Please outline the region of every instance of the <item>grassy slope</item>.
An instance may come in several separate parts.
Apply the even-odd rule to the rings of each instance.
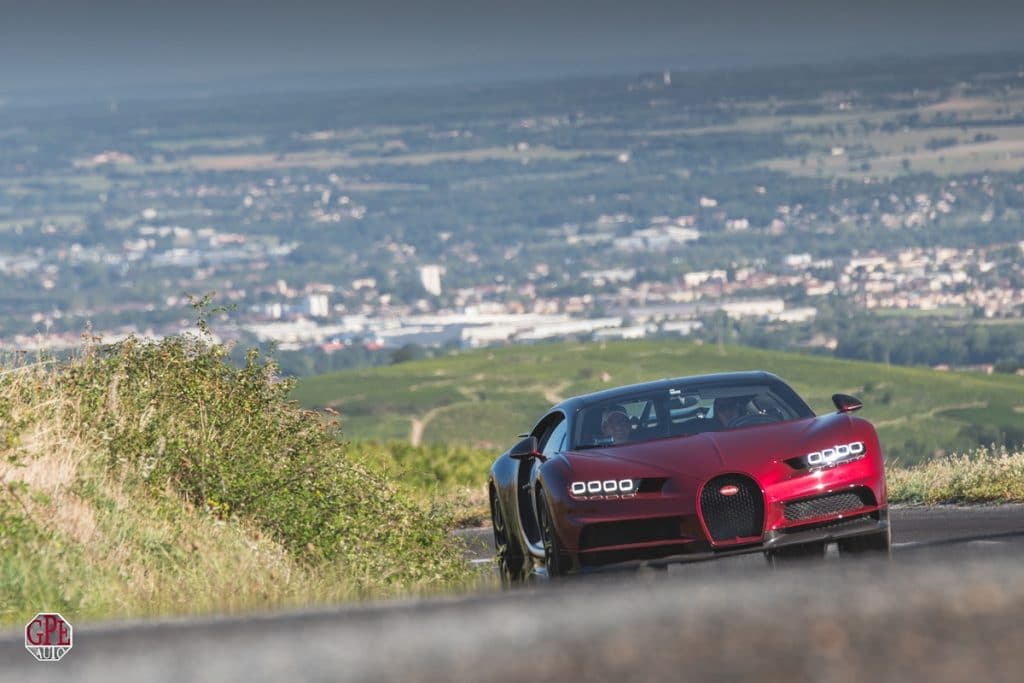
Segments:
[[[423,508],[379,472],[348,456],[332,425],[284,400],[290,388],[254,357],[243,370],[229,366],[224,348],[188,338],[169,338],[155,344],[128,341],[105,350],[93,349],[67,363],[0,362],[0,624],[24,623],[37,610],[58,610],[71,619],[239,611],[449,588],[473,580],[448,532],[452,522],[445,510]],[[383,460],[363,450],[358,460]]]
[[[774,372],[792,384],[818,413],[833,410],[829,397],[835,392],[853,393],[866,401],[862,414],[877,424],[888,458],[906,464],[928,458],[936,451],[966,450],[977,444],[960,430],[989,426],[993,431],[1020,429],[1021,413],[1014,411],[1024,404],[1024,377],[937,372],[926,369],[889,366],[806,355],[670,341],[639,341],[601,344],[550,344],[499,348],[381,368],[334,373],[302,380],[293,394],[302,404],[315,408],[330,407],[340,411],[345,436],[350,439],[409,440],[414,421],[421,423],[423,443],[456,443],[498,450],[505,448],[556,399],[607,387],[659,378],[730,370],[762,369]]]

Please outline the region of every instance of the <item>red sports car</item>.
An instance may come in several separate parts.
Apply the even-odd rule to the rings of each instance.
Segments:
[[[555,576],[612,564],[642,561],[655,565],[748,552],[764,552],[769,561],[823,556],[827,543],[837,542],[841,553],[889,554],[890,536],[882,452],[873,424],[850,414],[863,406],[854,396],[834,394],[835,413],[817,416],[786,382],[767,372],[739,372],[669,379],[622,387],[567,399],[551,408],[525,437],[495,461],[489,475],[490,502],[498,564],[505,581],[521,581],[533,574]]]

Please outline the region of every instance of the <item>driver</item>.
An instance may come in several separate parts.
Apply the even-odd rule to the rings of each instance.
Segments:
[[[720,397],[714,400],[713,409],[715,419],[719,422],[722,427],[726,427],[735,420],[746,413],[746,405],[748,401],[746,397]]]
[[[630,420],[624,408],[620,406],[613,406],[603,413],[601,425],[601,431],[604,436],[611,438],[614,444],[619,444],[628,441],[631,433],[632,427]]]

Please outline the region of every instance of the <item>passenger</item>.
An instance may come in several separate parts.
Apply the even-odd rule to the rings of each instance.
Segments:
[[[603,435],[611,438],[614,444],[620,444],[628,441],[630,437],[632,428],[631,422],[624,408],[620,406],[613,406],[605,411],[602,418],[601,429]]]

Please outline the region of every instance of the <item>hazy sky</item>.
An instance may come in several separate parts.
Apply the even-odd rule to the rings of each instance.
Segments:
[[[716,0],[502,0],[174,0],[0,0],[0,90],[73,87],[86,88],[244,78],[301,71],[352,73],[417,70],[460,73],[459,68],[482,64],[504,77],[587,71],[630,70],[637,68],[701,68],[724,65],[811,61],[859,56],[1023,50],[1024,1],[990,0]]]

